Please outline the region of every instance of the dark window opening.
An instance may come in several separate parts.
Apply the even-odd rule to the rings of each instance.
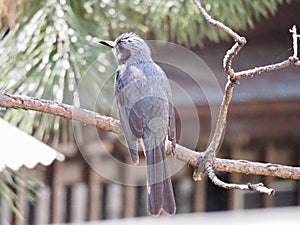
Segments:
[[[185,177],[175,181],[173,181],[173,185],[175,197],[177,208],[177,212],[178,214],[183,213],[188,213],[192,212],[193,208],[193,197],[194,189],[193,182],[189,177]]]
[[[69,186],[67,188],[66,186],[65,193],[65,222],[71,222],[71,218],[72,214],[71,210],[72,196],[72,188],[73,187]]]
[[[147,187],[145,186],[139,186],[135,188],[137,189],[136,193],[137,196],[136,201],[137,201],[135,205],[136,207],[136,216],[138,217],[145,216],[149,215],[147,213],[147,204],[146,200],[147,196]]]
[[[206,211],[217,211],[228,210],[228,197],[229,191],[225,189],[219,187],[215,185],[208,179],[207,183],[206,200],[207,198],[206,205]],[[224,179],[225,178],[220,176],[219,175],[220,179]]]
[[[262,208],[264,206],[263,199],[263,194],[257,193],[251,192],[253,193],[249,193],[245,194],[244,201],[244,208],[247,209]]]
[[[102,193],[100,201],[101,199],[102,203],[102,207],[100,208],[101,212],[100,213],[101,215],[101,219],[107,219],[107,191],[108,193],[107,188],[107,184],[103,184],[101,190],[102,188]]]

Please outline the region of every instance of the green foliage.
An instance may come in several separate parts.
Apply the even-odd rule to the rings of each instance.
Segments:
[[[19,171],[17,172],[7,167],[0,171],[0,194],[1,198],[5,200],[10,208],[19,219],[23,219],[23,215],[21,213],[19,209],[19,199],[17,193],[24,192],[26,197],[30,202],[34,202],[36,193],[37,190],[43,186],[42,183],[34,178],[30,177],[24,173]],[[1,221],[7,219],[0,214]]]
[[[89,70],[89,91],[96,94],[98,86],[92,84],[99,84],[103,81],[98,70],[99,66],[104,63],[99,61],[91,65],[98,58],[97,50],[92,41],[92,37],[85,32],[84,27],[78,23],[77,16],[69,5],[59,3],[55,1],[43,1],[44,5],[39,9],[23,19],[10,36],[3,41],[0,48],[1,56],[0,60],[1,64],[6,66],[1,68],[0,77],[0,89],[2,92],[11,93],[53,100],[70,104],[80,104],[80,99],[77,87],[87,69]],[[72,124],[52,115],[42,114],[35,112],[30,112],[11,110],[7,110],[4,117],[13,124],[32,134],[41,140],[48,141],[52,133],[52,142],[54,145],[63,140],[69,141],[73,138],[68,136],[72,130]]]
[[[216,29],[206,22],[195,6],[189,1],[182,0],[180,1],[144,1],[141,10],[148,9],[145,18],[145,23],[154,34],[156,39],[168,41],[173,41],[188,47],[193,47],[202,46],[203,40],[207,39],[214,42],[218,42],[221,40],[226,40],[229,38],[225,32]],[[235,30],[243,30],[254,27],[254,23],[258,21],[262,17],[266,17],[271,14],[275,14],[279,5],[283,3],[283,0],[246,0],[236,0],[232,1],[228,0],[202,0],[201,2],[210,15],[214,18],[224,23]]]

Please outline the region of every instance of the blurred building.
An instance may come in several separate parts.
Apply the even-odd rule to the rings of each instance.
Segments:
[[[45,182],[46,186],[38,192],[36,204],[24,203],[24,212],[26,216],[26,224],[65,223],[107,219],[146,216],[145,187],[139,185],[144,178],[145,173],[133,174],[120,164],[115,164],[110,155],[122,162],[130,163],[128,152],[116,135],[110,134],[89,126],[84,126],[84,141],[80,142],[77,146],[61,145],[60,150],[66,157],[65,162],[55,162],[48,168],[38,166],[32,173]],[[291,67],[286,69],[242,80],[240,85],[235,86],[233,101],[230,107],[226,133],[218,157],[285,164],[292,166],[299,166],[300,156],[300,69]],[[300,206],[300,190],[299,181],[240,174],[217,173],[223,180],[237,183],[262,182],[267,186],[276,189],[276,196],[271,197],[253,192],[220,189],[212,184],[205,176],[201,182],[195,183],[192,179],[193,170],[186,165],[172,177],[177,202],[178,214],[187,213],[273,207]],[[295,24],[300,28],[300,1],[295,1],[290,5],[283,5],[277,14],[258,23],[255,29],[242,32],[248,39],[248,43],[235,60],[233,66],[237,71],[282,61],[292,55],[292,40],[288,30]],[[212,102],[208,101],[207,94],[215,95],[213,88],[209,93],[194,88],[192,81],[180,76],[180,68],[169,67],[162,64],[171,80],[185,87],[192,97],[193,107],[174,92],[174,99],[178,114],[177,123],[180,144],[200,150],[206,149],[213,126],[212,116],[218,109],[220,100],[217,96]],[[225,53],[231,46],[232,42],[216,44],[207,43],[204,48],[194,50],[212,70],[223,91],[227,79],[222,68],[222,60]],[[195,124],[194,110],[196,110],[201,132],[194,147],[188,140],[196,134],[192,128]],[[105,178],[98,173],[121,180],[125,183],[135,183],[137,186],[122,185]],[[5,209],[5,203],[1,199],[1,212]]]

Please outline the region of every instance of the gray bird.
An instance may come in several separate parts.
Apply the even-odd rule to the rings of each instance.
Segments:
[[[138,141],[142,139],[144,153],[146,158],[147,168],[147,188],[148,192],[147,199],[147,210],[150,215],[158,216],[163,211],[170,215],[175,214],[176,207],[172,184],[167,168],[166,164],[165,141],[167,136],[172,143],[172,152],[174,156],[176,140],[175,118],[170,86],[165,73],[151,58],[151,52],[144,40],[134,33],[124,33],[118,37],[115,41],[106,41],[102,40],[98,43],[111,47],[119,65],[115,73],[115,95],[121,123],[129,150],[131,158],[134,164],[138,164],[139,160],[138,149]]]

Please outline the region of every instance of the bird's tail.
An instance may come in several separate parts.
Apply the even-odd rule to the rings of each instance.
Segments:
[[[147,176],[148,186],[147,207],[149,215],[158,216],[164,210],[168,215],[174,215],[176,210],[176,206],[175,201],[172,184],[169,175],[165,159],[166,159],[165,146],[165,141],[162,141],[161,143],[150,148],[152,150],[147,150],[147,146],[145,145],[146,158],[147,162]]]

